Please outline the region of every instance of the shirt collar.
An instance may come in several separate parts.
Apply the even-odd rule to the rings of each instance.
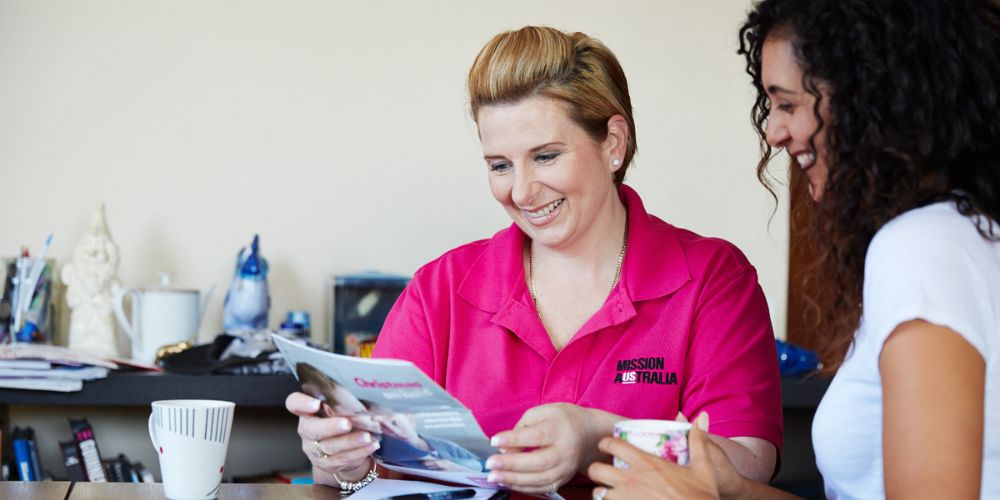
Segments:
[[[525,235],[513,222],[509,227],[496,233],[489,241],[485,249],[473,263],[459,285],[458,294],[471,304],[479,309],[490,312],[496,312],[506,303],[512,299],[515,293],[521,297],[526,289],[522,254]]]
[[[629,241],[623,265],[622,276],[622,286],[632,301],[650,300],[667,295],[677,290],[692,278],[686,255],[678,237],[680,230],[647,212],[638,194],[631,188],[623,184],[619,188],[619,193],[629,212]]]

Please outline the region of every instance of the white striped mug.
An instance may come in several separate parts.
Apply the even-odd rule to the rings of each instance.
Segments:
[[[207,499],[216,498],[222,481],[235,404],[231,402],[211,400],[166,400],[153,402],[149,423],[150,437],[158,455],[165,494],[168,499]]]

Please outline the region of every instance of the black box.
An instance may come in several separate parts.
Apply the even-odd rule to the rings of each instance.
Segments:
[[[365,357],[370,357],[375,341],[390,310],[409,281],[410,277],[373,272],[334,276],[333,281],[331,336],[334,353]]]

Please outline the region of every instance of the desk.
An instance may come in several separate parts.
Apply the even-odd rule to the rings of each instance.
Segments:
[[[117,498],[135,500],[153,499],[160,500],[164,499],[163,487],[161,483],[105,483],[40,481],[42,482],[0,482],[0,499],[15,499],[104,500]],[[340,496],[338,489],[314,485],[267,484],[237,484],[223,483],[220,489],[219,499],[306,500],[339,500]]]
[[[117,420],[118,426],[132,431],[119,442],[112,441],[115,433],[98,428],[103,454],[110,456],[123,451],[133,460],[142,460],[159,477],[155,454],[147,443],[145,419],[151,400],[189,398],[222,399],[237,402],[237,414],[230,446],[228,472],[239,476],[263,473],[275,469],[293,469],[307,466],[295,433],[296,419],[283,410],[284,398],[299,388],[292,375],[241,376],[237,375],[187,375],[117,372],[104,379],[85,383],[82,392],[62,393],[0,389],[0,428],[8,421],[8,406],[33,406],[50,409],[47,415],[60,417],[46,419],[54,424],[43,429],[37,420],[29,422],[48,440],[42,450],[43,462],[57,477],[64,472],[56,441],[68,437],[63,414],[87,416],[91,412],[76,408],[59,411],[53,408],[64,406],[90,406],[110,409],[130,417]],[[785,441],[782,470],[774,483],[780,487],[804,493],[822,490],[813,454],[810,431],[814,410],[830,382],[826,379],[782,377],[782,401],[785,425]],[[267,449],[269,454],[259,459],[261,449]],[[90,422],[97,427],[102,424],[99,418]],[[260,444],[261,436],[266,434],[269,441]],[[257,427],[248,427],[248,419],[253,423]],[[812,489],[797,489],[804,484]]]
[[[41,481],[37,482],[0,482],[0,499],[17,499],[100,500],[115,499],[142,500],[164,500],[164,496],[162,483],[106,483]],[[319,485],[261,484],[240,484],[222,483],[218,499],[305,500],[338,500],[342,497],[337,489]],[[560,494],[567,500],[587,500],[591,498],[592,486],[572,486],[566,485],[560,489]],[[536,499],[537,497],[514,493],[511,500]]]
[[[53,482],[49,481],[37,482],[12,482],[0,481],[0,498],[7,499],[66,499],[72,482]]]

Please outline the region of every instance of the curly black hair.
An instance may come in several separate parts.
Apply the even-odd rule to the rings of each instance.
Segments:
[[[906,211],[942,200],[954,200],[960,212],[979,224],[982,237],[998,241],[997,223],[1000,219],[1000,5],[990,0],[763,0],[755,4],[740,32],[740,50],[757,93],[750,117],[761,139],[761,159],[757,167],[758,178],[773,195],[774,190],[765,173],[773,152],[764,137],[771,104],[763,86],[761,71],[762,46],[769,35],[791,42],[803,73],[802,87],[817,99],[813,110],[826,140],[827,181],[819,204],[805,207],[819,255],[807,273],[819,288],[814,304],[814,323],[826,330],[818,340],[827,370],[836,370],[850,346],[861,315],[864,258],[871,239],[885,223]],[[829,123],[823,124],[819,110],[827,104]],[[822,85],[829,102],[823,104]]]

